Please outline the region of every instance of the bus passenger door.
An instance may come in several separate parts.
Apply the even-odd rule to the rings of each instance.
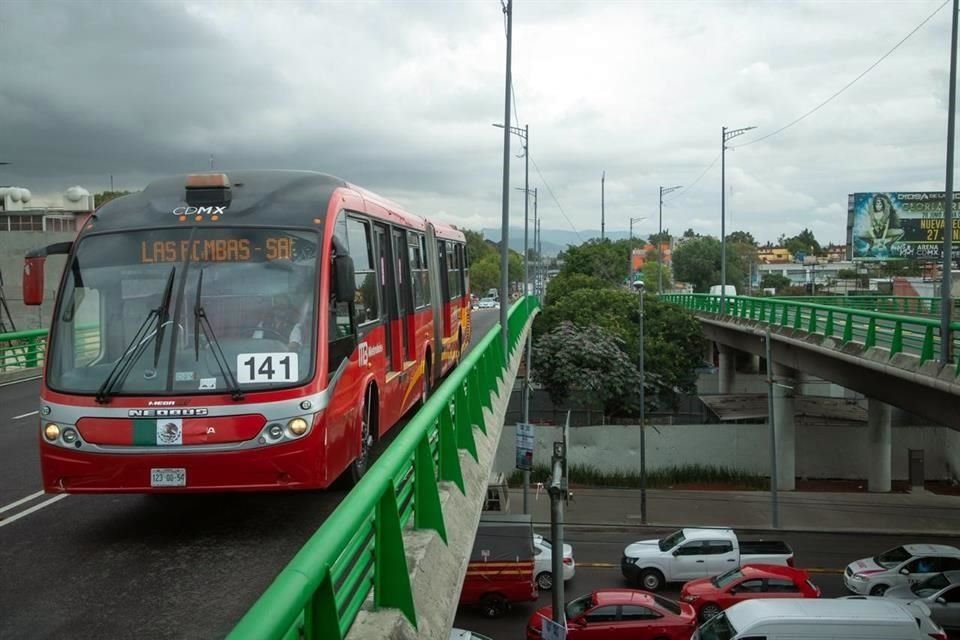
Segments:
[[[412,279],[407,244],[407,232],[401,229],[393,229],[393,257],[398,280],[397,292],[398,296],[400,317],[400,335],[402,336],[405,348],[401,352],[403,362],[416,360],[415,344],[412,339],[412,327],[414,323],[413,312],[413,297]]]
[[[384,314],[385,346],[388,366],[390,371],[401,371],[403,362],[403,336],[399,330],[400,318],[398,305],[396,263],[392,256],[393,253],[386,225],[375,224],[375,237],[376,241],[381,294],[381,299],[384,303],[386,313]]]

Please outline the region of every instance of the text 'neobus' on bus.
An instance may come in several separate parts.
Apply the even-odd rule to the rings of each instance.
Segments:
[[[292,489],[325,488],[345,472],[355,482],[369,466],[371,445],[413,408],[458,361],[470,338],[470,300],[464,235],[454,227],[418,217],[369,192],[331,176],[309,172],[277,171],[196,174],[157,180],[141,192],[108,202],[86,221],[74,242],[53,244],[27,255],[22,279],[26,304],[43,303],[45,257],[61,253],[67,257],[55,304],[41,389],[40,448],[44,487],[48,492],[104,493]]]

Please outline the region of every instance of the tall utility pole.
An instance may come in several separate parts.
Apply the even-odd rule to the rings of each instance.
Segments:
[[[632,260],[633,250],[632,242],[633,238],[633,224],[636,222],[640,222],[647,219],[644,215],[640,217],[631,217],[629,221],[630,230],[629,232],[630,246],[629,265],[630,283],[634,283],[633,258]]]
[[[639,293],[639,326],[640,330],[639,345],[639,360],[638,365],[640,380],[639,385],[640,407],[640,502],[641,524],[647,524],[646,468],[645,463],[645,378],[644,347],[644,292],[645,286],[642,280],[632,283]]]
[[[770,482],[772,525],[774,529],[779,528],[778,492],[777,477],[776,435],[774,417],[774,390],[775,382],[773,374],[773,367],[770,329],[768,324],[765,335],[765,353],[767,372],[768,396],[768,412],[770,459],[770,471],[771,475]]]
[[[564,512],[563,506],[567,496],[567,478],[563,475],[566,468],[566,442],[555,442],[553,448],[552,465],[552,476],[548,491],[551,504],[551,541],[553,548],[551,570],[554,577],[552,588],[553,620],[557,625],[565,625],[565,606],[563,572],[564,546],[563,538]]]
[[[657,294],[662,293],[663,287],[663,280],[662,276],[663,268],[663,262],[661,248],[663,240],[662,235],[663,233],[662,218],[663,196],[681,188],[680,185],[666,188],[659,186],[659,214],[657,250],[658,262],[658,285]]]
[[[726,144],[729,140],[741,135],[755,128],[754,126],[738,129],[728,131],[727,126],[722,126],[722,135],[721,172],[721,289],[720,313],[724,314],[726,310],[725,304],[726,290],[726,245],[725,222],[725,158]]]
[[[957,52],[958,24],[958,0],[952,0],[952,25],[950,63],[946,166],[945,205],[943,251],[943,272],[941,282],[941,346],[940,363],[945,366],[951,361],[952,336],[950,329],[952,306],[952,282],[953,198],[954,152]]]
[[[506,16],[506,57],[504,125],[502,195],[501,248],[500,310],[501,341],[504,358],[509,356],[508,327],[509,289],[509,195],[510,147],[510,136],[512,79],[511,74],[512,39],[512,0],[506,0],[503,10]]]
[[[605,238],[605,181],[605,171],[603,171],[601,181],[601,241]]]

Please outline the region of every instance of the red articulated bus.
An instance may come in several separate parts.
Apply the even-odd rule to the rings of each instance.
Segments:
[[[312,172],[277,171],[197,174],[158,180],[141,192],[106,203],[86,221],[74,242],[53,245],[27,255],[23,278],[25,302],[42,302],[44,258],[53,254],[67,254],[49,337],[41,396],[40,449],[44,487],[47,492],[86,493],[312,489],[327,487],[345,472],[356,482],[369,465],[371,447],[453,367],[470,339],[469,289],[464,236],[458,229],[407,213],[391,202],[334,177]]]

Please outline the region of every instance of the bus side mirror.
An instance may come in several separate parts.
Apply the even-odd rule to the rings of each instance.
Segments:
[[[333,279],[335,300],[338,302],[352,302],[354,299],[355,286],[354,273],[354,264],[352,258],[348,255],[339,255],[334,257],[333,264],[334,277]]]
[[[44,270],[45,256],[25,257],[22,278],[22,291],[23,303],[28,306],[37,306],[42,304],[44,295]]]
[[[73,242],[62,242],[49,245],[40,249],[29,252],[25,258],[22,276],[22,291],[24,304],[30,306],[37,306],[42,304],[44,296],[44,268],[45,260],[48,255],[68,254],[73,246]]]

